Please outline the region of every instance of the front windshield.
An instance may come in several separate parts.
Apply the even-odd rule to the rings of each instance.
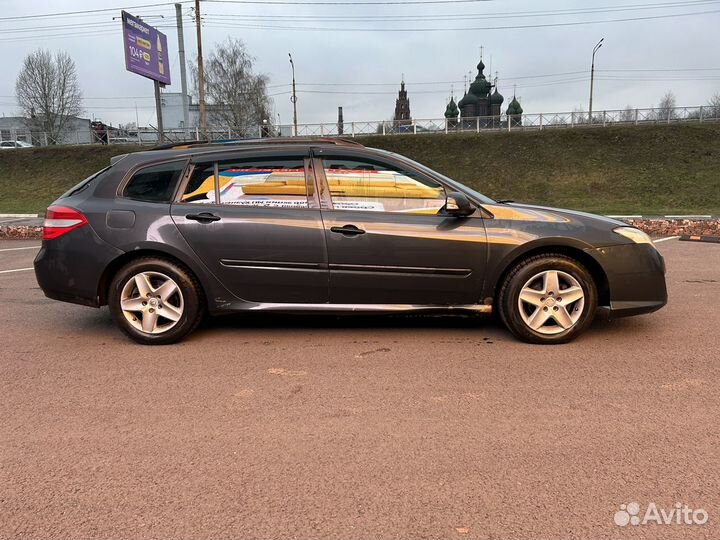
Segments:
[[[424,165],[402,155],[396,153],[380,150],[382,152],[400,159],[411,164],[416,168],[432,176],[438,177],[444,182],[450,185],[459,191],[468,195],[479,203],[484,204],[495,204],[496,201],[463,184],[440,173]]]

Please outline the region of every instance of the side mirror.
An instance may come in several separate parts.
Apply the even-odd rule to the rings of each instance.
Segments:
[[[446,201],[444,209],[445,213],[457,217],[465,217],[474,213],[476,209],[471,204],[468,198],[462,192],[448,192],[446,196]]]

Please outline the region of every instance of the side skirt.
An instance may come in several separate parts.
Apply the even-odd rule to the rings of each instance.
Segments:
[[[388,304],[334,304],[324,303],[320,304],[284,303],[257,303],[243,309],[247,311],[280,312],[334,312],[341,313],[345,312],[364,313],[449,313],[453,312],[492,314],[492,306],[480,304],[458,305],[451,306],[445,305]]]

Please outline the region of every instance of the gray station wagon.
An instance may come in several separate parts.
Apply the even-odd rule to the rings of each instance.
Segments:
[[[619,221],[587,213],[496,201],[405,157],[343,139],[256,139],[222,144],[196,142],[118,156],[110,166],[76,185],[50,206],[46,215],[43,244],[34,264],[38,282],[49,298],[96,307],[107,305],[121,330],[144,345],[174,343],[194,330],[204,316],[240,312],[424,312],[497,313],[511,332],[522,340],[537,343],[565,343],[587,328],[600,308],[618,316],[653,312],[667,301],[663,259],[646,234]]]

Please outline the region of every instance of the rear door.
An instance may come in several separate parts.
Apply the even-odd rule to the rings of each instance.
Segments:
[[[323,225],[306,150],[288,150],[280,152],[273,150],[209,158],[200,156],[194,160],[193,167],[179,200],[172,205],[173,220],[194,251],[225,286],[237,296],[247,301],[277,303],[322,303],[328,300],[328,276]]]
[[[445,203],[445,189],[438,181],[402,162],[347,149],[316,149],[314,169],[318,172],[330,272],[330,302],[340,304],[412,304],[457,305],[483,303],[480,297],[487,250],[485,228],[479,210],[474,217],[459,218],[442,215],[441,209]]]

